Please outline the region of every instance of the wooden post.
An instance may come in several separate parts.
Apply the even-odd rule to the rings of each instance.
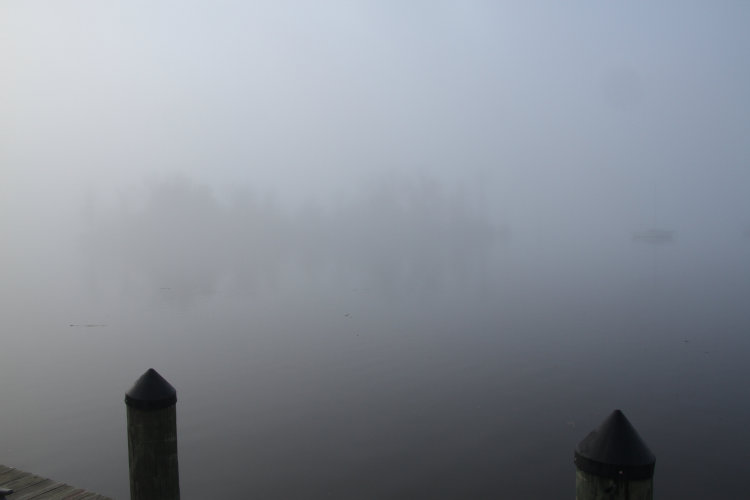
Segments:
[[[576,500],[653,500],[653,477],[655,462],[655,457],[630,423],[620,410],[615,410],[601,425],[578,444],[574,453],[574,459],[576,466]]]
[[[127,424],[130,485],[131,500],[180,500],[179,487],[176,424],[176,390],[160,375],[153,369],[149,369],[140,377],[126,394]]]

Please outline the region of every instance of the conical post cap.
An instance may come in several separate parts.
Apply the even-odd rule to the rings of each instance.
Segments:
[[[655,462],[654,455],[625,416],[620,410],[615,410],[597,429],[593,431],[577,445],[574,455],[576,466],[582,471],[603,477],[631,479],[648,479],[653,477]]]
[[[144,373],[126,393],[125,398],[125,403],[130,407],[145,410],[154,410],[166,408],[170,406],[175,405],[177,400],[175,388],[168,382],[154,369],[150,368]]]

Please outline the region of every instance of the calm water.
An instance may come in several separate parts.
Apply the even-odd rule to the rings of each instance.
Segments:
[[[655,484],[657,498],[743,498],[746,494],[744,458],[750,442],[750,366],[750,241],[739,240],[716,254],[710,243],[686,240],[662,247],[641,246],[625,239],[597,244],[595,253],[575,246],[510,243],[481,265],[459,271],[417,273],[404,280],[396,271],[361,275],[307,270],[301,279],[254,280],[239,289],[220,280],[201,290],[134,277],[98,281],[76,276],[43,277],[15,289],[3,284],[2,396],[0,461],[119,498],[128,498],[124,393],[148,367],[154,367],[178,389],[179,460],[183,498],[515,498],[534,499],[574,497],[573,447],[616,407],[622,409],[657,456]]]

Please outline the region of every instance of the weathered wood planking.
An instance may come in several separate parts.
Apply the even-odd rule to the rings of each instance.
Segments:
[[[7,500],[111,500],[110,498],[33,474],[0,464],[0,487],[14,490],[13,494],[7,496]]]

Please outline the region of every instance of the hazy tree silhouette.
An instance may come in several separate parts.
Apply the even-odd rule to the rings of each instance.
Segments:
[[[282,206],[269,196],[260,197],[248,189],[240,189],[227,200],[220,200],[210,188],[183,177],[169,178],[149,185],[141,202],[136,204],[123,203],[110,209],[94,209],[95,216],[90,217],[87,238],[98,243],[90,247],[92,264],[99,274],[124,274],[149,283],[154,287],[174,289],[188,294],[209,293],[220,283],[245,291],[310,282],[345,280],[356,281],[388,291],[414,286],[434,288],[478,270],[489,257],[497,232],[486,214],[480,213],[469,197],[457,190],[448,191],[437,179],[426,177],[413,178],[385,176],[356,192],[339,198],[336,202],[311,200],[292,210]]]

